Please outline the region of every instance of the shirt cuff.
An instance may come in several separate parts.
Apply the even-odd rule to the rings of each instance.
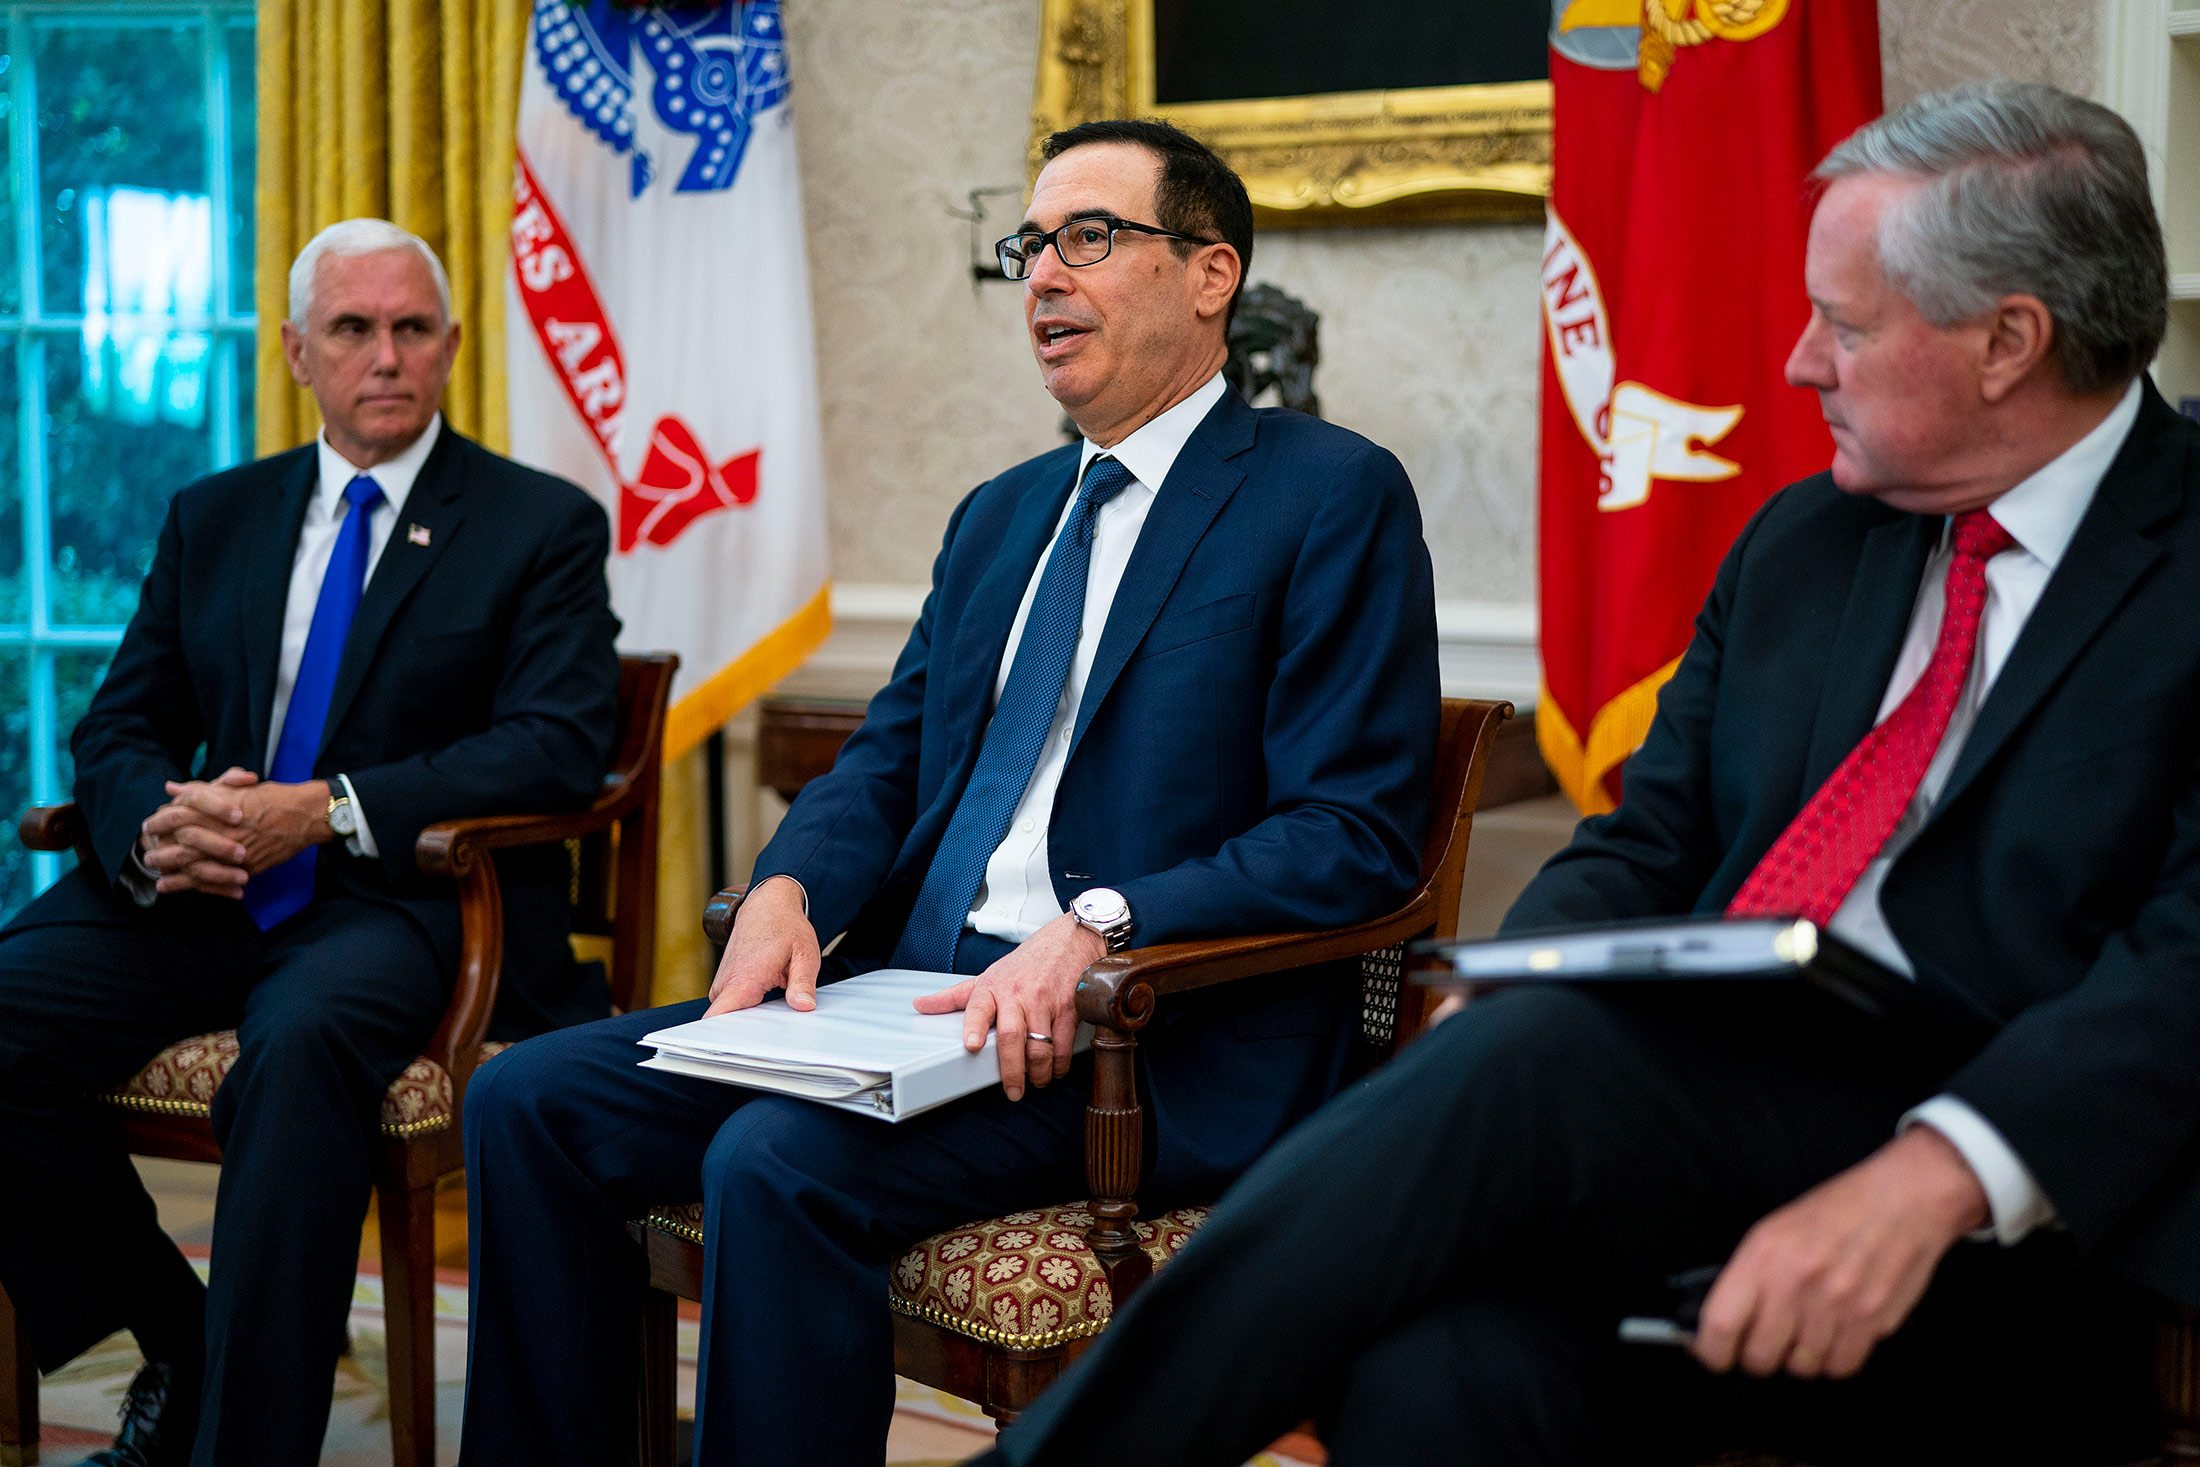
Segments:
[[[2004,1246],[2014,1246],[2037,1228],[2058,1221],[2056,1211],[2020,1157],[1991,1123],[1967,1102],[1949,1093],[1927,1100],[1904,1115],[1898,1129],[1905,1131],[1918,1124],[1929,1126],[1954,1146],[1979,1182],[1989,1201],[1992,1225],[1973,1237],[1991,1237]]]
[[[750,888],[750,894],[770,880],[785,880],[795,885],[802,900],[804,917],[808,918],[810,905],[806,889],[798,879],[783,873],[765,877]]]
[[[351,854],[369,859],[379,859],[379,851],[373,836],[361,801],[347,775],[341,774],[336,776],[344,795],[349,798],[355,823],[355,833],[344,841],[345,847]]]
[[[141,908],[153,906],[158,899],[157,876],[142,863],[138,846],[134,843],[119,874],[120,883],[133,902]]]

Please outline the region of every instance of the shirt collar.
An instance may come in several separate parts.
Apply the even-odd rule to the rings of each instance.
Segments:
[[[1101,449],[1086,438],[1082,443],[1079,478],[1094,458],[1102,454],[1111,455],[1152,491],[1158,492],[1180,452],[1227,387],[1220,371],[1181,401],[1140,426],[1112,448]]]
[[[440,435],[442,420],[438,411],[417,439],[398,455],[369,469],[358,469],[329,444],[325,428],[316,441],[320,477],[315,498],[321,516],[333,519],[337,501],[352,479],[363,472],[376,481],[393,513],[401,513],[410,491]]]
[[[2032,556],[2053,571],[2064,555],[2100,484],[2135,424],[2142,397],[2141,382],[2135,378],[2115,407],[2096,427],[2049,463],[1996,499],[1990,507],[1994,519]]]

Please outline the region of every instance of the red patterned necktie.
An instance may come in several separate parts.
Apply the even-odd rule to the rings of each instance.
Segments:
[[[1757,864],[1726,909],[1728,917],[1799,916],[1822,925],[1830,919],[1896,827],[1939,748],[1972,663],[1984,604],[1986,562],[2017,543],[1984,509],[1958,515],[1953,530],[1954,557],[1946,579],[1943,620],[1933,654],[1923,674],[1893,713],[1873,728],[1821,786]]]

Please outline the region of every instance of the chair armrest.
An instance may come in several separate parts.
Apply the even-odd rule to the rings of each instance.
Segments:
[[[702,922],[707,939],[717,948],[722,949],[729,940],[738,911],[745,897],[747,888],[743,886],[732,886],[721,890],[706,904]]]
[[[499,989],[503,951],[503,918],[500,886],[492,853],[499,849],[564,841],[605,829],[632,811],[644,797],[638,781],[611,775],[595,801],[585,810],[563,814],[472,817],[438,822],[423,829],[415,844],[415,862],[421,873],[456,879],[460,904],[461,943],[458,973],[449,1003],[426,1053],[450,1074],[456,1092],[461,1095],[475,1065]]]
[[[72,802],[57,805],[32,807],[24,812],[17,823],[20,841],[29,850],[58,853],[69,851],[89,835],[78,806]]]
[[[1259,935],[1165,944],[1113,954],[1089,966],[1076,989],[1079,1018],[1086,1022],[1127,1032],[1145,1026],[1158,995],[1188,991],[1238,979],[1347,958],[1405,942],[1431,926],[1434,898],[1424,889],[1397,910],[1377,920],[1348,927],[1306,933]]]
[[[582,811],[551,815],[519,815],[474,817],[437,822],[424,828],[416,841],[415,858],[419,870],[426,875],[456,876],[466,856],[463,847],[486,850],[552,843],[595,833],[630,812],[640,802],[643,793],[635,781],[611,777],[593,803]]]

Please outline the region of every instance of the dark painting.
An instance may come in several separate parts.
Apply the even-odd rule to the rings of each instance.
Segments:
[[[1342,3],[1338,0],[1153,0],[1157,104],[1168,105],[1384,89],[1403,89],[1546,79],[1550,0],[1375,0],[1371,3]]]

